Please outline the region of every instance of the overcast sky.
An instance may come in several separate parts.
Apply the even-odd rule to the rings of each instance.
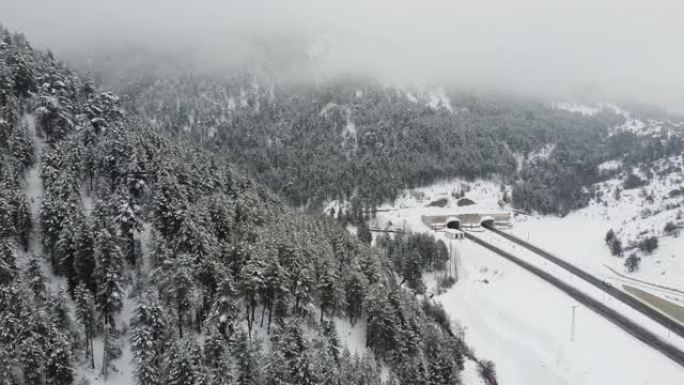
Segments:
[[[477,87],[566,98],[575,96],[598,99],[632,100],[659,105],[678,112],[684,112],[684,0],[414,0],[342,0],[338,1],[314,0],[0,0],[0,22],[10,29],[24,32],[35,45],[51,48],[58,55],[88,54],[96,47],[135,45],[163,50],[189,46],[201,54],[202,62],[218,67],[257,62],[290,55],[309,62],[312,68],[325,73],[352,72],[377,76],[384,80],[410,85],[425,82],[443,82],[465,87]]]

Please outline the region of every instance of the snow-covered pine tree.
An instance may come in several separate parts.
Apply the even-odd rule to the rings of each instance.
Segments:
[[[131,322],[132,331],[131,342],[131,348],[134,353],[137,380],[139,385],[158,385],[162,383],[162,374],[161,357],[164,355],[167,344],[166,340],[169,334],[168,327],[168,323],[164,315],[164,311],[155,299],[151,299],[145,302],[139,302],[135,309],[133,318]]]
[[[113,325],[109,324],[105,324],[104,327],[103,346],[102,363],[102,374],[106,380],[112,367],[112,361],[121,355],[121,350],[118,338],[119,336]]]
[[[96,263],[94,275],[98,284],[95,296],[95,302],[104,326],[104,339],[102,373],[106,378],[112,361],[117,352],[115,323],[114,320],[115,316],[122,309],[124,292],[122,286],[125,261],[121,252],[109,230],[103,228],[97,231],[94,250]]]
[[[234,347],[234,351],[233,355],[236,359],[236,385],[260,385],[262,380],[261,363],[261,355],[259,347],[255,341],[249,338],[247,334],[242,331],[238,333],[237,342]]]
[[[367,294],[368,280],[361,270],[358,261],[354,261],[349,267],[345,273],[344,277],[345,291],[346,294],[345,299],[347,310],[347,315],[351,324],[353,325],[361,318],[365,299]]]
[[[278,373],[282,376],[282,381],[291,384],[303,384],[308,385],[317,384],[320,380],[320,362],[314,354],[309,343],[305,338],[302,330],[297,320],[288,320],[278,329],[273,339],[275,347],[282,357],[284,364],[279,362],[281,369],[286,369],[284,373]]]
[[[48,312],[51,321],[60,331],[68,333],[72,331],[73,327],[73,323],[68,303],[67,294],[61,289],[54,293],[50,293],[48,300]]]
[[[95,295],[96,304],[105,325],[110,325],[113,329],[115,328],[114,315],[120,311],[123,305],[123,296],[124,294],[122,285],[123,281],[124,265],[123,256],[110,231],[106,229],[100,229],[97,233],[95,243],[95,260],[96,264],[94,274],[98,283],[97,292]]]
[[[287,283],[287,273],[281,265],[277,255],[269,249],[267,252],[265,269],[263,274],[263,284],[260,290],[260,295],[262,306],[262,312],[260,324],[263,328],[265,312],[268,311],[267,329],[270,330],[271,326],[274,309],[275,304],[280,300],[284,300],[288,292]]]
[[[183,339],[186,313],[191,309],[191,298],[195,283],[192,276],[193,268],[191,258],[186,254],[181,254],[173,260],[168,259],[163,262],[162,267],[157,270],[157,274],[160,275],[160,280],[161,290],[164,299],[169,306],[175,310],[176,314],[176,324],[178,330],[179,338]]]
[[[74,228],[73,243],[76,251],[74,255],[73,264],[73,269],[76,276],[76,281],[85,284],[88,289],[93,293],[97,293],[97,283],[94,274],[95,269],[94,242],[94,233],[91,222],[89,218],[82,217],[78,224]]]
[[[370,286],[368,292],[364,310],[367,315],[367,322],[366,345],[381,358],[385,358],[388,352],[396,348],[399,343],[397,339],[399,320],[394,310],[391,306],[388,300],[389,292],[384,286],[377,284]]]
[[[31,258],[29,261],[24,273],[24,277],[27,284],[34,297],[34,301],[39,304],[45,302],[47,296],[46,279],[36,258]]]
[[[381,385],[382,383],[380,375],[380,371],[377,362],[373,356],[364,354],[365,355],[355,355],[353,362],[353,368],[351,374],[354,379],[354,383],[370,385]],[[413,384],[406,382],[405,385],[424,385],[419,383]]]
[[[68,338],[55,326],[51,326],[47,343],[45,347],[45,358],[46,356],[45,371],[47,380],[46,382],[57,385],[69,385],[73,380],[73,359]]]
[[[44,383],[44,372],[43,365],[45,365],[46,357],[42,341],[37,336],[34,335],[21,341],[21,344],[19,348],[20,354],[20,359],[25,385],[40,385]]]
[[[76,288],[74,294],[74,298],[76,306],[76,317],[80,325],[83,327],[85,339],[86,355],[90,357],[91,369],[95,368],[93,345],[93,338],[95,334],[95,299],[90,291],[82,281]]]
[[[372,234],[368,225],[365,220],[361,220],[359,223],[357,231],[358,237],[360,241],[366,244],[370,244],[372,241]]]
[[[16,207],[14,215],[14,222],[17,235],[17,240],[26,253],[29,249],[29,239],[32,228],[30,206],[26,197],[24,194],[17,194],[16,199]]]
[[[320,306],[321,312],[320,319],[321,323],[323,322],[324,312],[328,312],[330,318],[335,316],[339,310],[344,309],[345,305],[345,294],[343,285],[343,281],[339,277],[337,271],[331,266],[327,266],[323,270],[322,275],[318,280],[318,289],[320,301]]]
[[[338,338],[334,324],[332,321],[325,321],[321,323],[321,331],[324,342],[324,347],[327,351],[327,353],[334,361],[339,368],[340,364],[340,358],[342,351],[339,338]]]
[[[142,223],[140,217],[141,213],[141,209],[134,198],[129,194],[127,189],[120,189],[114,199],[116,206],[115,216],[114,221],[118,227],[121,237],[124,241],[123,251],[127,261],[132,265],[136,264],[139,258],[139,252],[136,247],[136,243],[135,234],[142,230]]]
[[[226,338],[223,333],[216,328],[210,326],[208,331],[204,339],[204,355],[205,365],[208,376],[208,383],[211,385],[233,385],[235,382],[233,372],[233,358],[230,354],[229,348],[231,341]]]
[[[451,340],[442,335],[431,327],[426,336],[425,354],[427,363],[427,377],[429,385],[451,385],[459,383],[459,373],[462,368],[459,367],[460,359],[457,349],[458,342],[452,339]]]
[[[241,270],[239,280],[241,282],[240,289],[241,295],[243,296],[246,308],[246,316],[249,336],[251,337],[253,326],[255,319],[255,312],[257,305],[257,296],[259,292],[263,290],[264,280],[263,274],[264,270],[264,263],[261,258],[259,253],[255,253],[256,255],[249,259]]]
[[[6,238],[0,238],[0,285],[7,285],[13,280],[17,273],[16,260],[16,245],[10,238],[4,237]]]
[[[197,378],[197,373],[192,361],[191,351],[193,350],[189,340],[185,339],[181,339],[181,340],[171,345],[168,353],[167,364],[167,377],[163,384],[170,385],[195,385]]]
[[[237,293],[234,287],[232,279],[227,273],[224,278],[219,282],[214,301],[214,305],[210,315],[210,321],[215,327],[218,332],[225,338],[233,338],[236,330],[239,316],[239,308],[236,299]]]

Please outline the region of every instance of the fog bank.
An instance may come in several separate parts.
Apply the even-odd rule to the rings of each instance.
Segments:
[[[684,24],[679,20],[684,12],[684,2],[673,0],[634,1],[630,0],[500,0],[460,1],[456,0],[394,1],[251,0],[233,1],[126,0],[114,1],[84,0],[0,0],[0,22],[10,29],[23,32],[38,46],[50,49],[67,60],[105,54],[109,50],[126,47],[163,53],[171,57],[187,56],[200,68],[224,71],[253,66],[261,66],[287,76],[314,77],[342,74],[361,74],[400,84],[441,83],[470,88],[482,88],[545,96],[594,100],[631,100],[659,105],[677,112],[684,112]]]

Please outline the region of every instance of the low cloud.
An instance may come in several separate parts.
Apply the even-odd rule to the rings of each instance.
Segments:
[[[453,0],[395,1],[255,0],[230,1],[210,0],[132,0],[110,1],[86,0],[1,0],[0,22],[10,29],[23,32],[38,46],[48,48],[64,58],[83,58],[125,47],[170,54],[185,53],[201,68],[226,71],[239,67],[260,65],[296,76],[320,76],[353,73],[401,84],[442,83],[463,87],[564,98],[627,100],[656,104],[677,112],[684,112],[684,26],[680,19],[684,11],[684,3],[677,0],[653,0],[648,2],[627,0],[495,0],[463,1]]]

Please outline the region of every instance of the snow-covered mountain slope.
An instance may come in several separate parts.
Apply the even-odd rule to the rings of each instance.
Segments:
[[[566,101],[553,103],[552,106],[560,110],[581,114],[585,116],[593,116],[603,111],[610,112],[624,117],[625,122],[613,128],[612,133],[623,132],[630,132],[638,135],[647,136],[652,136],[656,135],[667,136],[676,132],[681,133],[684,128],[684,122],[678,121],[674,121],[664,118],[652,118],[636,114],[613,103],[607,103],[587,104],[576,102],[569,102]]]
[[[628,384],[678,384],[684,373],[682,369],[662,355],[632,337],[590,310],[580,307],[576,309],[575,338],[571,341],[572,307],[577,305],[576,301],[527,272],[496,255],[468,241],[451,241],[438,232],[436,236],[451,244],[457,259],[459,280],[453,287],[436,297],[465,332],[466,341],[476,347],[478,353],[491,358],[497,363],[497,373],[501,382],[508,384],[583,384],[617,383]],[[568,255],[589,257],[582,250],[594,248],[595,253],[590,256],[606,263],[614,259],[613,267],[624,273],[623,260],[612,257],[603,240],[606,226],[624,222],[629,225],[623,234],[633,234],[640,225],[630,222],[627,214],[620,217],[617,213],[629,213],[639,207],[638,194],[632,200],[623,194],[623,200],[606,205],[593,201],[590,206],[564,218],[516,215],[511,231],[525,239],[529,229],[531,241],[564,257]],[[478,212],[511,208],[503,201],[508,189],[502,190],[500,183],[480,180],[472,182],[455,179],[422,188],[407,191],[392,205],[384,205],[380,209],[373,225],[433,233],[421,220],[422,215],[437,215],[457,209],[455,194],[466,190],[465,197],[477,202],[466,209]],[[599,264],[580,265],[595,274],[618,276]],[[672,244],[681,241],[668,238],[654,254],[653,258]],[[613,210],[611,215],[588,215],[602,207]],[[430,207],[429,203],[446,198],[445,207]],[[650,277],[646,268],[628,276]],[[662,181],[656,191],[666,191],[670,184]],[[430,277],[426,275],[430,291],[437,292]],[[658,333],[664,339],[673,338],[661,329]],[[598,236],[584,240],[581,234],[594,234]],[[480,233],[489,242],[489,233]],[[664,269],[664,264],[652,263]],[[644,266],[653,261],[643,260]],[[604,302],[612,299],[598,297]],[[612,183],[618,184],[619,175]],[[511,251],[525,254],[522,250]]]
[[[562,218],[547,216],[517,216],[513,227],[512,232],[539,245],[588,270],[600,275],[609,274],[607,266],[636,278],[684,290],[684,237],[678,235],[684,225],[684,198],[682,165],[683,157],[677,156],[657,162],[649,171],[650,179],[642,172],[634,171],[645,184],[641,187],[625,190],[624,182],[630,171],[621,170],[614,178],[595,186],[598,193],[588,206]],[[622,257],[613,256],[605,241],[606,233],[612,229],[624,248]],[[637,246],[639,242],[651,236],[658,237],[658,247],[651,253],[640,251]],[[629,273],[624,266],[625,258],[635,252],[641,259],[640,267],[636,271]],[[669,222],[677,228],[666,233],[665,228]]]
[[[680,155],[657,161],[642,170],[629,168],[616,161],[606,162],[601,167],[602,172],[609,172],[613,177],[591,187],[597,192],[588,206],[575,211],[564,217],[516,213],[513,219],[512,233],[530,241],[599,276],[617,279],[610,269],[633,278],[671,287],[684,291],[684,214],[684,156]],[[476,203],[467,209],[490,211],[503,209],[515,211],[507,202],[511,194],[510,186],[501,187],[500,183],[480,180],[473,182],[455,179],[430,186],[407,191],[392,205],[381,206],[379,211],[402,209],[401,213],[414,211],[436,215],[444,210],[438,207],[426,207],[432,202],[447,198],[446,209],[457,208],[455,195],[462,192]],[[605,241],[606,233],[612,229],[622,244],[623,256],[614,256]],[[658,247],[649,253],[639,249],[639,243],[653,235],[658,241]],[[625,265],[625,261],[632,253],[641,258],[640,267],[630,272]],[[643,186],[625,189],[625,184],[630,175],[637,177]],[[394,218],[393,225],[400,227],[401,223]]]

